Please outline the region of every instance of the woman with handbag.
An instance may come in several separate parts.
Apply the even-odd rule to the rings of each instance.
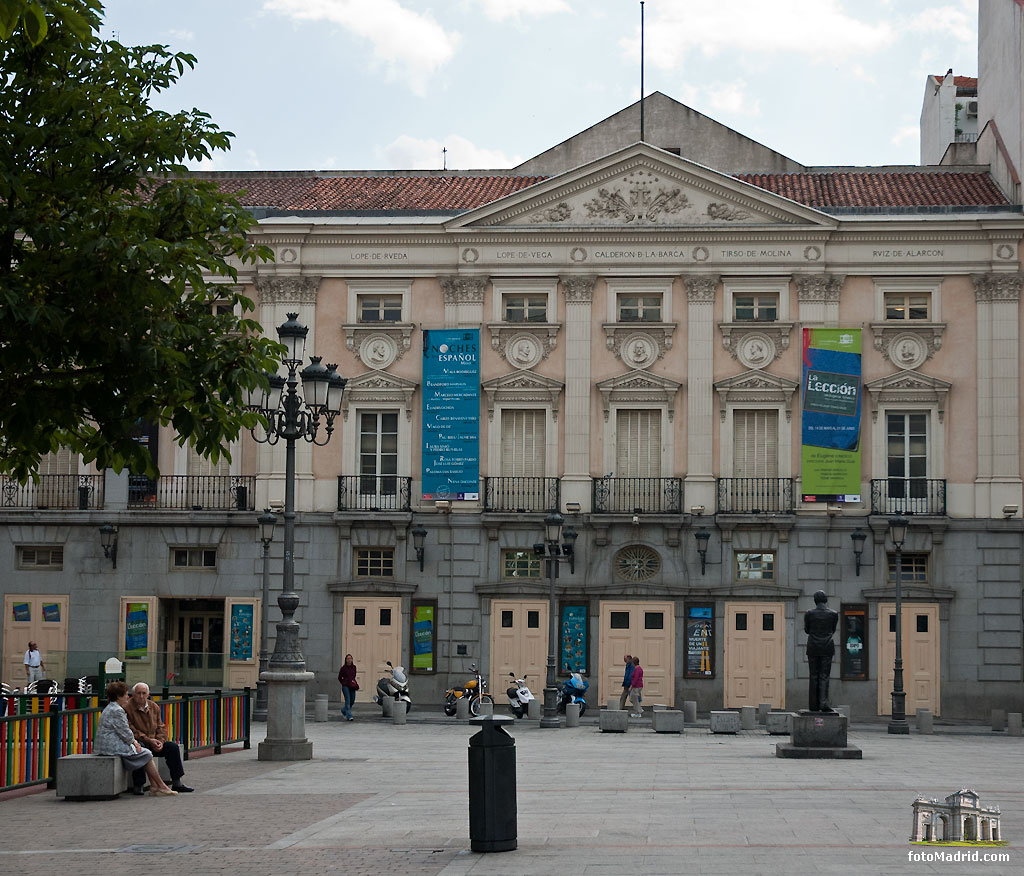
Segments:
[[[353,720],[351,708],[355,700],[355,694],[359,687],[356,677],[357,669],[351,654],[346,654],[338,675],[338,679],[342,686],[344,701],[342,714],[348,722]]]

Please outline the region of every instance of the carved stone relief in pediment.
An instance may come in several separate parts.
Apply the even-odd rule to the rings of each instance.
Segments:
[[[609,422],[611,403],[654,403],[666,405],[669,422],[674,418],[674,398],[684,384],[666,377],[641,370],[635,370],[598,382],[596,385],[602,397],[604,420]]]
[[[349,378],[342,401],[342,416],[347,421],[350,405],[357,406],[385,402],[397,403],[404,408],[407,420],[411,420],[412,410],[412,398],[418,386],[415,381],[383,371],[371,371]]]
[[[553,419],[557,421],[559,400],[564,388],[564,383],[528,370],[520,370],[481,382],[481,387],[486,399],[489,420],[493,419],[496,403],[538,404],[546,407],[550,407]]]
[[[864,388],[868,391],[871,405],[872,420],[877,421],[878,411],[880,404],[892,405],[907,404],[932,405],[936,407],[939,423],[943,422],[947,395],[952,387],[952,383],[911,370],[905,370],[883,377],[865,384]]]
[[[752,370],[714,383],[714,388],[721,400],[720,419],[725,422],[727,405],[739,403],[784,404],[786,421],[791,420],[793,401],[799,387],[798,381],[782,377],[760,370]]]

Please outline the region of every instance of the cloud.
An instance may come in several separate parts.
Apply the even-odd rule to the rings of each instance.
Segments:
[[[192,30],[171,29],[168,34],[177,42],[189,43],[193,42],[195,38],[195,34]]]
[[[749,55],[794,54],[825,60],[875,52],[893,42],[895,34],[891,24],[861,20],[845,12],[839,0],[775,0],[771,4],[759,0],[664,0],[653,10],[649,10],[645,29],[646,59],[655,66],[668,70],[683,66],[687,55],[698,52],[709,58],[723,56],[725,62],[734,63]],[[638,27],[636,34],[619,41],[624,53],[632,60],[639,60],[640,37]]]
[[[757,100],[750,100],[746,93],[746,84],[743,80],[729,83],[711,83],[706,90],[706,94],[709,105],[716,111],[753,116],[760,115],[760,106]]]
[[[897,129],[890,139],[891,143],[896,146],[901,146],[908,142],[912,142],[916,140],[920,133],[920,125],[906,125]]]
[[[500,22],[511,18],[517,21],[525,17],[535,17],[573,11],[566,0],[470,0],[473,4],[481,7],[487,18]]]
[[[421,96],[426,95],[428,78],[451,61],[461,38],[457,32],[448,32],[428,14],[421,14],[405,8],[398,0],[374,0],[368,3],[361,0],[264,0],[262,11],[282,14],[297,21],[325,22],[339,26],[354,35],[370,42],[376,59],[386,67],[388,78],[403,79],[413,92]]]
[[[450,135],[442,141],[430,138],[417,138],[402,134],[380,152],[390,168],[416,170],[442,169],[445,159],[442,149],[447,148],[447,169],[498,168],[508,168],[520,163],[522,159],[517,156],[509,157],[500,151],[477,146],[462,136]]]
[[[942,34],[970,40],[973,44],[976,40],[977,14],[978,10],[973,0],[963,0],[959,5],[949,4],[931,7],[926,11],[913,16],[907,21],[907,28],[917,33],[926,32]]]

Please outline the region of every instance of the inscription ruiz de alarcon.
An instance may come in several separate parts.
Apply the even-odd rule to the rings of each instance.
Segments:
[[[872,258],[901,259],[928,258],[943,258],[945,255],[945,250],[940,248],[934,248],[930,249],[872,249]]]

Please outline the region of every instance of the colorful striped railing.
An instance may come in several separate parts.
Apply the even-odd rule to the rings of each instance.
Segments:
[[[52,696],[18,695],[0,697],[0,792],[38,784],[55,784],[57,758],[67,755],[91,753],[101,709],[97,697],[84,695]],[[247,688],[240,691],[215,691],[211,693],[187,693],[171,695],[166,691],[154,698],[160,705],[168,731],[168,738],[181,746],[183,759],[188,759],[190,752],[207,749],[220,753],[223,745],[241,743],[246,750],[250,747],[250,729],[251,691]]]

